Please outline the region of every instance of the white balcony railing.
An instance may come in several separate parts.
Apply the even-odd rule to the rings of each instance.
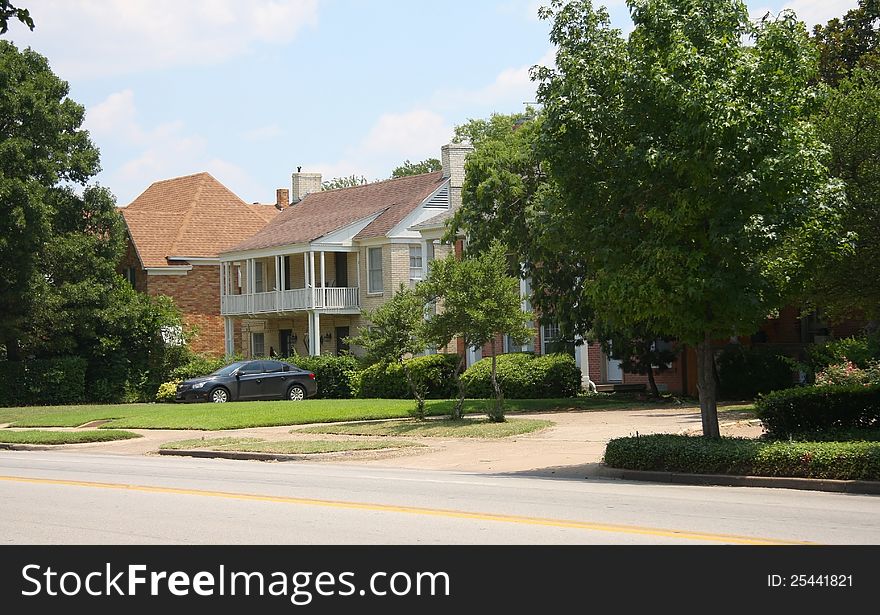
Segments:
[[[221,314],[226,316],[233,315],[261,314],[300,311],[313,309],[330,310],[356,310],[360,308],[359,289],[355,288],[325,288],[297,289],[280,292],[275,291],[260,293],[236,295],[221,295]]]

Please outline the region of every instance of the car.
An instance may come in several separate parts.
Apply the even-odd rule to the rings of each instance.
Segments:
[[[209,401],[215,403],[224,403],[228,401],[247,400],[285,399],[300,401],[317,394],[317,383],[314,373],[286,362],[271,360],[249,360],[232,363],[206,376],[186,380],[177,386],[175,401],[186,402]]]

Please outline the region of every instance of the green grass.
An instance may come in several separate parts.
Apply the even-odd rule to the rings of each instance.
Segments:
[[[434,419],[426,421],[386,421],[369,423],[322,425],[292,430],[292,433],[312,433],[369,436],[406,436],[462,438],[503,438],[542,430],[554,424],[550,421],[531,419],[514,419],[501,423],[494,423],[484,419],[467,419],[456,421],[445,419]]]
[[[142,437],[137,434],[131,432],[116,430],[104,430],[98,431],[94,430],[73,432],[59,431],[33,430],[20,431],[0,429],[0,443],[29,444],[56,445],[111,441]]]
[[[414,401],[373,399],[322,400],[298,402],[276,401],[234,402],[220,405],[207,403],[193,404],[137,404],[27,407],[23,408],[0,408],[0,423],[10,423],[18,427],[78,426],[96,420],[109,420],[101,428],[150,429],[185,429],[216,430],[377,419],[408,418],[414,407]],[[598,410],[651,407],[655,405],[596,396],[596,398],[505,400],[507,412],[529,412],[579,410]],[[449,413],[454,403],[450,400],[428,400],[426,404],[428,415],[438,416]],[[464,407],[467,413],[483,413],[488,402],[484,400],[467,400]]]
[[[349,440],[341,441],[321,440],[299,441],[267,441],[257,438],[215,438],[213,439],[191,439],[168,443],[159,448],[168,450],[205,449],[217,451],[250,452],[280,453],[287,454],[312,454],[358,450],[372,450],[420,446],[411,442],[399,441],[363,441]]]

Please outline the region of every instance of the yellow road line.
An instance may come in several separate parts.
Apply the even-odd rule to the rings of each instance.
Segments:
[[[134,491],[141,492],[207,497],[249,501],[254,501],[394,513],[511,523],[536,526],[555,527],[617,533],[643,535],[732,544],[757,545],[808,544],[809,543],[733,535],[717,534],[632,526],[510,515],[391,505],[238,493],[141,485],[5,476],[0,476],[0,481]]]

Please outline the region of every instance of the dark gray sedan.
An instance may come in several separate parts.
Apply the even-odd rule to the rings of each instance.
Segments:
[[[210,401],[216,403],[239,400],[287,399],[297,401],[314,396],[318,390],[314,373],[283,362],[271,360],[252,360],[232,363],[208,375],[184,381],[177,388],[175,401],[181,402]]]

